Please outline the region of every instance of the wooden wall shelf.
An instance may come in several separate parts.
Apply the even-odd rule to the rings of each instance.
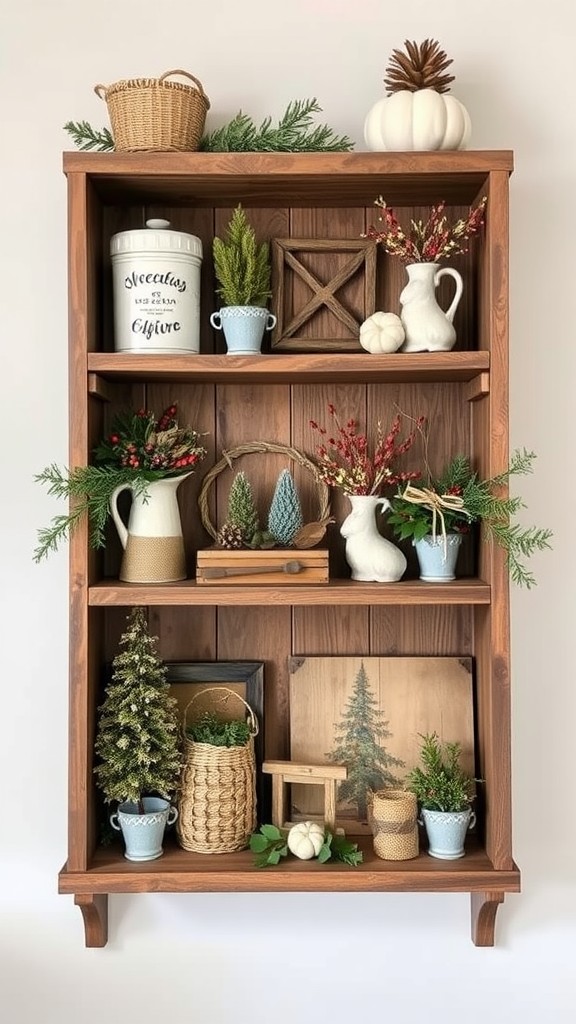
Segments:
[[[496,912],[506,892],[518,892],[521,878],[512,855],[510,753],[509,626],[508,577],[502,552],[483,540],[467,544],[461,578],[447,585],[416,581],[413,561],[406,580],[396,584],[366,584],[349,581],[339,525],[347,511],[346,499],[335,492],[330,508],[337,522],[326,534],[331,576],[328,585],[197,585],[193,579],[171,585],[132,585],[117,581],[120,551],[113,541],[103,554],[90,550],[86,528],[80,526],[70,542],[70,721],[68,857],[59,879],[60,892],[73,894],[83,916],[87,946],[103,946],[107,941],[108,893],[238,891],[470,892],[472,939],[478,945],[493,945]],[[327,404],[334,401],[343,419],[354,417],[364,426],[390,420],[398,406],[412,417],[424,412],[435,425],[429,454],[435,468],[460,451],[468,454],[484,478],[500,473],[508,463],[508,179],[514,163],[510,151],[423,153],[273,154],[64,154],[69,216],[70,465],[84,465],[119,409],[144,407],[157,410],[177,400],[181,418],[206,436],[208,470],[223,451],[259,437],[312,454],[317,439],[309,420],[325,421]],[[184,852],[169,838],[163,858],[147,864],[128,863],[118,845],[103,849],[99,840],[104,809],[94,786],[93,736],[104,684],[104,668],[114,657],[128,606],[147,606],[152,632],[160,637],[159,654],[165,661],[256,660],[264,663],[265,758],[276,762],[289,759],[289,658],[297,656],[448,656],[472,659],[474,669],[477,775],[485,780],[478,802],[479,830],[461,861],[441,862],[423,853],[413,861],[387,863],[375,857],[367,837],[359,837],[366,857],[358,869],[291,860],[275,868],[255,869],[250,852],[205,857]],[[451,214],[461,216],[484,195],[488,197],[486,227],[467,256],[453,262],[464,276],[464,296],[455,316],[457,343],[453,352],[373,356],[360,351],[269,352],[257,357],[223,355],[221,337],[209,328],[209,314],[217,308],[211,255],[212,239],[225,230],[232,209],[241,201],[259,238],[359,240],[378,216],[373,202],[380,194],[405,217],[422,215],[422,207],[445,199]],[[143,226],[148,217],[161,217],[203,240],[200,351],[198,355],[133,355],[113,352],[110,238],[116,232]],[[200,471],[179,490],[190,578],[193,574],[194,552],[210,543],[197,512]],[[405,267],[377,251],[375,308],[397,311]],[[277,454],[257,462],[255,487],[270,492],[284,463]],[[338,347],[342,340],[322,309],[306,326],[310,336]],[[309,520],[316,505],[312,476],[300,473],[297,482]],[[221,477],[210,496],[216,512],[222,511],[228,491]],[[362,310],[354,278],[345,285],[349,308]],[[295,308],[300,308],[305,282],[293,281]]]

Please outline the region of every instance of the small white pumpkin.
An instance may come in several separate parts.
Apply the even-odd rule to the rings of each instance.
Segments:
[[[464,105],[452,95],[439,93],[433,89],[422,89],[418,91],[401,90],[378,101],[370,110],[365,120],[364,135],[366,144],[371,151],[424,151],[464,149],[469,141],[471,133],[470,117]]]
[[[307,821],[293,825],[288,834],[287,843],[290,852],[300,859],[307,860],[317,856],[319,853],[324,842],[324,830],[323,826],[315,822]]]
[[[397,351],[405,341],[405,331],[400,317],[393,313],[377,311],[365,320],[361,326],[359,338],[361,346],[367,351],[373,354],[390,353]]]

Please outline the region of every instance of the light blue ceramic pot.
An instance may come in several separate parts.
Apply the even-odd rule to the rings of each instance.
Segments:
[[[117,811],[110,818],[111,826],[118,831],[122,831],[125,844],[125,857],[132,861],[146,861],[159,858],[163,854],[162,843],[166,825],[174,822],[178,816],[177,808],[171,807],[167,800],[157,797],[145,797],[142,801],[145,813],[140,813],[138,804],[127,800],[120,804]]]
[[[275,326],[277,321],[275,316],[264,307],[248,306],[226,306],[211,315],[210,320],[211,325],[217,330],[223,330],[227,346],[228,353],[238,355],[260,353],[264,331],[272,330]]]
[[[435,537],[429,534],[414,543],[420,567],[420,579],[429,582],[447,582],[455,579],[455,568],[462,539],[461,534],[447,534],[445,545],[443,536],[439,534]]]
[[[426,829],[429,845],[428,852],[430,856],[446,860],[459,859],[465,855],[464,842],[467,831],[474,826],[476,819],[475,813],[468,808],[462,811],[454,812],[445,812],[422,809],[421,816]]]

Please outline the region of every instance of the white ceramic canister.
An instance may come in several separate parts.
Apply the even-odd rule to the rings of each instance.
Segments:
[[[198,353],[200,345],[200,271],[202,259],[202,244],[200,238],[187,233],[169,230],[170,221],[157,219],[146,220],[146,228],[119,232],[112,237],[110,246],[113,276],[115,349],[120,352],[149,353]]]

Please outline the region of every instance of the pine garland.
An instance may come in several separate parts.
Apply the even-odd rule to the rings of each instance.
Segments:
[[[182,769],[177,702],[170,694],[170,688],[166,680],[166,668],[155,652],[157,639],[149,634],[143,608],[134,608],[128,618],[128,626],[119,643],[126,649],[114,658],[112,682],[107,686],[104,701],[100,709],[95,750],[101,762],[93,770],[107,802],[129,800],[139,804],[145,794],[158,793],[167,798],[176,790]]]
[[[277,124],[273,126],[271,116],[266,117],[258,127],[253,119],[241,111],[227,124],[207,135],[201,140],[200,149],[205,151],[220,152],[292,152],[349,151],[353,149],[353,142],[346,136],[337,136],[329,126],[323,125],[312,127],[313,120],[311,115],[322,110],[316,98],[292,101]]]
[[[83,120],[78,122],[68,121],[64,126],[64,130],[69,133],[75,145],[82,151],[98,151],[109,152],[115,149],[114,139],[109,129],[103,128],[100,130],[94,129],[87,121]]]

